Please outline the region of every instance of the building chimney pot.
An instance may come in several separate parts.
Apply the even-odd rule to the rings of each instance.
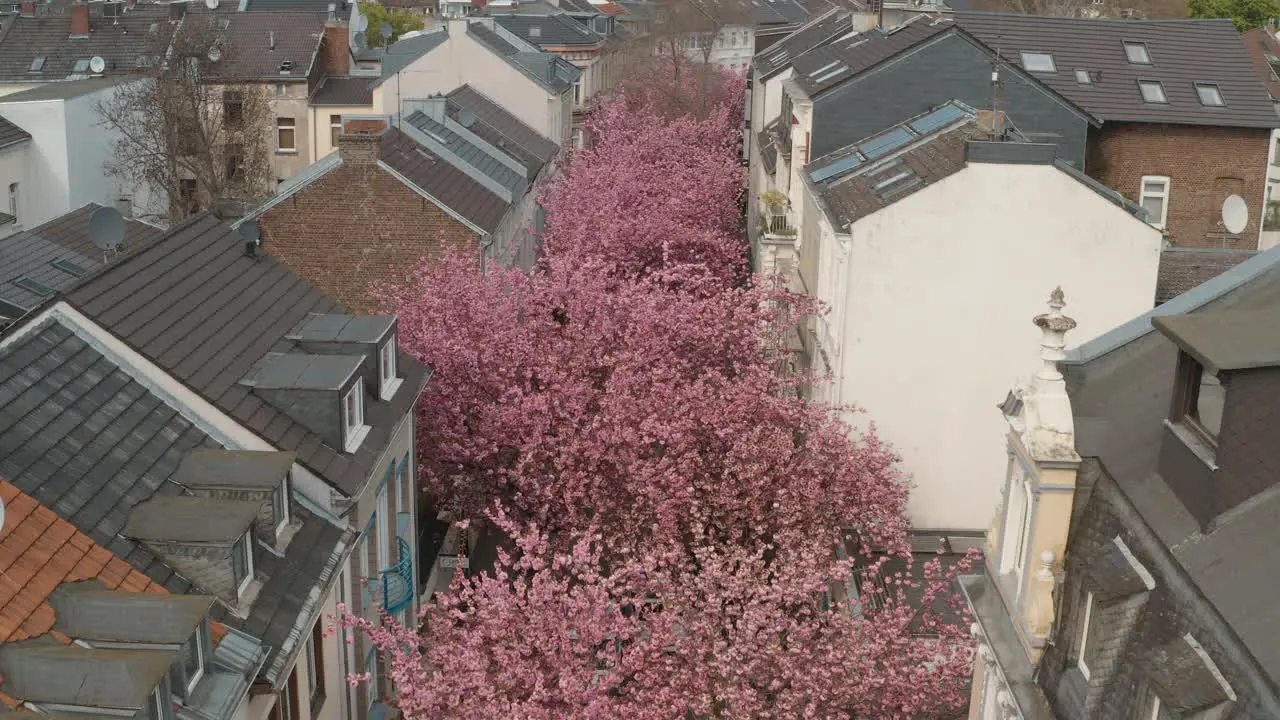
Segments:
[[[70,8],[70,16],[71,22],[70,35],[73,37],[87,37],[90,32],[89,9],[88,4],[81,2],[73,4]]]
[[[1003,111],[989,110],[978,110],[976,119],[980,129],[988,133],[1001,136],[1005,133],[1007,126],[1007,117]]]
[[[329,75],[338,76],[344,76],[348,74],[350,69],[350,53],[349,28],[345,23],[331,22],[326,24],[322,46],[322,54],[325,70]]]
[[[343,162],[352,165],[371,165],[377,162],[381,136],[389,126],[387,118],[344,118],[342,131],[338,139],[338,148]]]
[[[21,17],[34,17],[36,6],[35,2],[28,0],[21,3],[20,10]]]

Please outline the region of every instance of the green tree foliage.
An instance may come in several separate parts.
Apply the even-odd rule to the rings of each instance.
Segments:
[[[1191,18],[1231,18],[1238,30],[1242,31],[1265,26],[1271,19],[1280,17],[1280,0],[1190,0],[1189,7]]]
[[[392,44],[404,33],[425,28],[423,18],[402,9],[390,9],[376,2],[360,2],[360,13],[368,18],[368,28],[366,32],[367,43],[369,47],[381,47]],[[380,30],[384,23],[389,23],[392,29],[391,36],[387,38],[382,36]]]

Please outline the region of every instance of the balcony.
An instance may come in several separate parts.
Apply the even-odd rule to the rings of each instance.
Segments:
[[[412,554],[409,542],[398,536],[395,540],[399,561],[390,567],[380,571],[381,599],[384,610],[390,615],[394,615],[402,611],[412,603],[415,595],[413,576]]]
[[[793,240],[797,234],[794,215],[790,209],[767,209],[761,213],[758,220],[760,232],[768,239],[785,240]]]

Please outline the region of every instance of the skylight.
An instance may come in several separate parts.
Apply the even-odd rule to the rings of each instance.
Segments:
[[[1167,103],[1167,98],[1162,83],[1158,81],[1150,80],[1139,80],[1138,83],[1144,101],[1148,103]]]
[[[1075,72],[1075,79],[1078,84],[1092,84],[1092,78],[1087,70],[1077,69]]]
[[[822,75],[811,78],[814,83],[821,83],[831,79],[845,72],[849,69],[847,65],[839,63],[836,67],[822,74]]]
[[[33,60],[29,68],[29,72],[42,72],[46,59],[46,55],[38,55]]]
[[[877,183],[873,188],[882,200],[889,200],[894,197],[922,184],[923,180],[910,169],[905,169]]]
[[[52,261],[51,265],[60,270],[76,277],[81,277],[87,273],[87,270],[79,265],[69,260],[63,259]]]
[[[829,63],[809,73],[810,78],[811,77],[819,75],[841,64],[839,60],[837,60]]]
[[[825,181],[842,174],[859,166],[862,162],[862,158],[855,153],[835,161],[825,167],[812,171],[810,175],[812,181],[816,183]]]
[[[1221,107],[1225,106],[1225,102],[1218,85],[1214,83],[1195,83],[1195,87],[1201,103],[1205,106],[1212,107]]]
[[[921,135],[928,134],[968,116],[966,112],[954,104],[947,104],[909,123],[910,128]]]
[[[1028,72],[1051,73],[1056,72],[1056,66],[1052,55],[1044,52],[1036,52],[1022,51],[1021,56],[1022,64]]]
[[[54,295],[55,291],[51,288],[37,281],[25,276],[17,278],[13,281],[15,285],[21,288],[39,296],[45,297]]]
[[[913,135],[911,131],[903,127],[898,127],[870,139],[860,144],[859,149],[867,159],[872,160],[884,156],[912,141]]]
[[[73,67],[73,73],[83,73],[87,71],[89,67],[89,59],[85,58],[77,59]]]
[[[1152,64],[1146,43],[1133,41],[1124,41],[1123,44],[1126,56],[1129,62],[1133,64]]]

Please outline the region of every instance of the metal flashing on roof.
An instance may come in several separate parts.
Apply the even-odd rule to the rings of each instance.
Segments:
[[[359,372],[362,360],[359,356],[331,355],[315,355],[273,352],[267,354],[240,380],[240,384],[254,388],[269,389],[322,390],[338,391],[344,389]]]
[[[54,628],[70,637],[89,641],[181,645],[187,641],[206,618],[215,601],[213,596],[108,590],[98,581],[74,583],[64,583],[50,596],[49,601],[55,612]]]
[[[395,316],[385,315],[351,315],[310,313],[285,335],[286,339],[303,342],[327,342],[375,344],[385,340],[394,327],[396,320]]]
[[[35,704],[54,704],[85,708],[137,711],[144,709],[178,657],[178,651],[89,649],[75,645],[43,644],[38,639],[0,645],[0,674],[3,678],[3,690],[10,695]]]
[[[1151,323],[1212,373],[1280,366],[1280,308],[1257,309],[1194,313],[1153,317]]]
[[[133,507],[121,532],[124,537],[142,541],[230,545],[244,537],[261,511],[262,503],[257,502],[174,495],[162,496],[157,495]]]

